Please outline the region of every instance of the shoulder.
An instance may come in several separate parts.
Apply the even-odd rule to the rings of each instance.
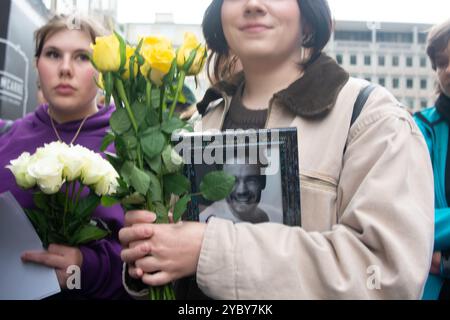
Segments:
[[[414,114],[414,120],[419,124],[421,124],[430,127],[430,128],[439,123],[443,120],[439,113],[437,112],[436,107],[429,107]]]

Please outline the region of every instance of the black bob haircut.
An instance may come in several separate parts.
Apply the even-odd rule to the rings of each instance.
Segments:
[[[300,10],[303,33],[302,46],[310,50],[310,61],[319,55],[328,42],[330,38],[333,28],[333,22],[330,9],[327,0],[297,0]],[[221,9],[224,0],[213,0],[206,10],[203,18],[202,27],[204,37],[208,47],[212,52],[208,59],[208,68],[214,57],[214,80],[222,80],[226,72],[227,63],[235,61],[230,55],[229,48],[223,32],[221,17]]]

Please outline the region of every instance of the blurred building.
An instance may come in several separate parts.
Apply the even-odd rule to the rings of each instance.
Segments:
[[[419,110],[424,107],[433,105],[435,98],[435,76],[425,52],[427,32],[431,26],[426,24],[398,23],[372,23],[348,21],[337,21],[332,38],[325,50],[333,57],[353,76],[366,79],[385,87],[413,112]]]

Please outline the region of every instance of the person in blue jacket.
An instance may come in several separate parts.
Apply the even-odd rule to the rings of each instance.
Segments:
[[[424,290],[423,299],[450,299],[450,173],[450,159],[449,136],[450,112],[450,19],[440,25],[436,25],[429,33],[427,43],[427,53],[431,61],[432,67],[436,72],[438,80],[437,90],[439,94],[434,106],[415,114],[415,119],[426,140],[433,165],[435,194],[435,236],[434,253],[429,276]]]

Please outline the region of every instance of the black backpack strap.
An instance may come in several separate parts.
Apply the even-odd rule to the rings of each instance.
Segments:
[[[354,124],[361,112],[363,108],[371,93],[376,87],[377,86],[373,84],[369,84],[361,89],[358,95],[354,105],[351,119],[350,124],[350,129],[353,124]],[[344,150],[344,154],[347,148],[347,145],[345,145]]]
[[[0,127],[0,136],[7,132],[12,127],[13,123],[13,121],[9,120],[8,119],[2,127]]]
[[[350,124],[350,128],[352,126],[360,114],[365,104],[371,93],[376,87],[377,86],[373,84],[369,84],[368,86],[362,88],[360,92],[359,93],[354,105]]]

